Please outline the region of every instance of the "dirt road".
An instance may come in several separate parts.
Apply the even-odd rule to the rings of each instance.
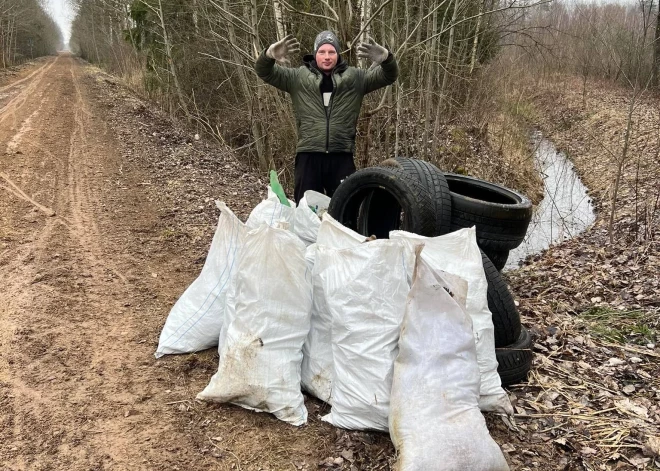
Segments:
[[[123,126],[145,127],[141,132],[157,135],[140,117],[141,105],[134,105],[135,122],[110,123],[106,121],[118,105],[114,97],[105,93],[98,72],[67,54],[34,63],[0,86],[0,469],[82,469],[305,469],[328,456],[333,429],[316,421],[302,430],[279,424],[264,414],[251,414],[233,407],[206,406],[193,400],[215,369],[213,353],[156,362],[153,357],[159,330],[173,302],[201,268],[197,247],[207,243],[211,224],[174,224],[162,222],[176,217],[163,213],[151,188],[151,177],[139,163],[154,157],[143,150],[126,150],[126,142],[117,138]],[[166,154],[180,163],[179,146],[186,149],[193,144],[183,142],[170,148]],[[168,179],[163,199],[171,198],[180,182]],[[230,194],[251,206],[246,196],[232,189]],[[193,227],[200,228],[206,238],[189,234]],[[190,200],[199,203],[201,196],[194,193]],[[182,235],[181,226],[191,229]]]
[[[131,280],[142,275],[126,245],[123,251],[121,228],[131,221],[118,219],[114,205],[118,195],[108,191],[107,170],[117,164],[116,146],[103,122],[97,118],[81,83],[81,68],[73,58],[67,55],[46,60],[19,79],[1,88],[0,135],[4,155],[0,159],[0,278],[2,282],[0,305],[0,461],[10,469],[79,469],[132,468],[146,459],[169,460],[167,452],[144,444],[160,434],[177,436],[170,422],[162,420],[153,396],[159,376],[149,370],[148,349],[139,335],[140,330],[135,307],[144,306],[144,296]],[[130,205],[139,206],[139,194],[130,194]],[[140,217],[148,222],[150,215],[147,205]]]

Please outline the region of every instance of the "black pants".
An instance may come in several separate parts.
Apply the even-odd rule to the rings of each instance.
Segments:
[[[295,183],[294,196],[296,204],[304,196],[304,192],[308,190],[313,190],[331,197],[343,179],[355,172],[356,168],[353,159],[353,155],[349,153],[297,153],[295,161]]]

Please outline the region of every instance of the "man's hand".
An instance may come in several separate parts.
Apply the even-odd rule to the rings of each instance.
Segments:
[[[357,49],[357,57],[361,59],[370,59],[373,63],[378,65],[385,61],[389,55],[389,51],[384,47],[379,45],[373,39],[369,38],[368,42],[364,42],[359,45]]]
[[[300,45],[297,39],[295,39],[293,35],[288,35],[281,40],[270,45],[266,52],[266,56],[280,62],[288,62],[288,57],[289,55],[300,51]]]

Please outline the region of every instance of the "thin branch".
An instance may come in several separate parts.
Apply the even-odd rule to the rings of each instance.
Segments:
[[[411,37],[415,34],[417,30],[426,19],[430,17],[433,13],[441,8],[449,0],[442,0],[439,4],[426,15],[422,18],[419,21],[402,43],[397,50],[395,54],[399,60],[401,59],[408,48],[407,44]],[[404,52],[400,52],[403,50]]]
[[[222,6],[218,5],[215,1],[211,0],[208,1],[217,9],[221,12],[226,14],[235,19],[240,23],[242,24],[245,29],[241,28],[242,29],[247,33],[251,33],[251,27],[240,18],[229,11],[224,9]],[[224,16],[223,14],[223,18],[228,19]],[[232,24],[234,24],[233,21]]]
[[[227,38],[221,35],[213,30],[210,30],[211,34],[217,38],[223,41],[238,53],[249,62],[252,62],[254,59],[249,53],[239,47]]]
[[[325,19],[334,23],[338,25],[338,18],[332,18],[325,15],[316,14],[312,13],[306,12],[301,11],[293,7],[284,0],[280,0],[281,2],[289,11],[297,13],[302,15],[307,16],[318,18]],[[337,15],[336,14],[333,9],[333,14]]]
[[[332,8],[327,0],[321,0],[322,3],[328,8],[335,18],[336,22],[339,22],[339,17],[335,10]]]
[[[362,34],[368,27],[371,23],[383,9],[383,8],[389,4],[393,0],[386,0],[371,16],[368,20],[363,26],[352,41],[347,45],[349,50]]]
[[[251,71],[251,72],[255,73],[254,69],[253,68],[237,62],[235,62],[220,58],[211,54],[206,53],[202,52],[199,52],[200,55],[209,57],[209,58],[222,62],[238,66]]]

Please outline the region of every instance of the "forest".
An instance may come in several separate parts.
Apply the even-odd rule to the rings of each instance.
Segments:
[[[367,98],[359,124],[356,161],[364,166],[394,155],[416,155],[454,169],[466,165],[473,141],[488,140],[494,148],[525,159],[526,138],[518,136],[522,131],[518,109],[525,102],[523,94],[534,82],[560,73],[614,81],[641,91],[658,85],[657,6],[652,0],[622,4],[596,4],[541,0],[387,0],[383,1],[227,0],[95,0],[79,2],[71,40],[72,51],[120,76],[136,90],[149,96],[172,115],[190,121],[240,153],[246,160],[262,169],[286,167],[294,152],[295,125],[286,96],[259,81],[252,68],[256,56],[271,43],[291,33],[301,41],[302,54],[310,52],[315,34],[328,28],[339,33],[343,58],[356,65],[355,47],[369,36],[388,47],[398,59],[401,72],[397,84]],[[300,57],[291,66],[301,66]]]
[[[0,68],[6,68],[45,55],[53,54],[63,46],[60,28],[46,12],[42,4],[37,0],[0,0],[0,39],[1,51]]]

